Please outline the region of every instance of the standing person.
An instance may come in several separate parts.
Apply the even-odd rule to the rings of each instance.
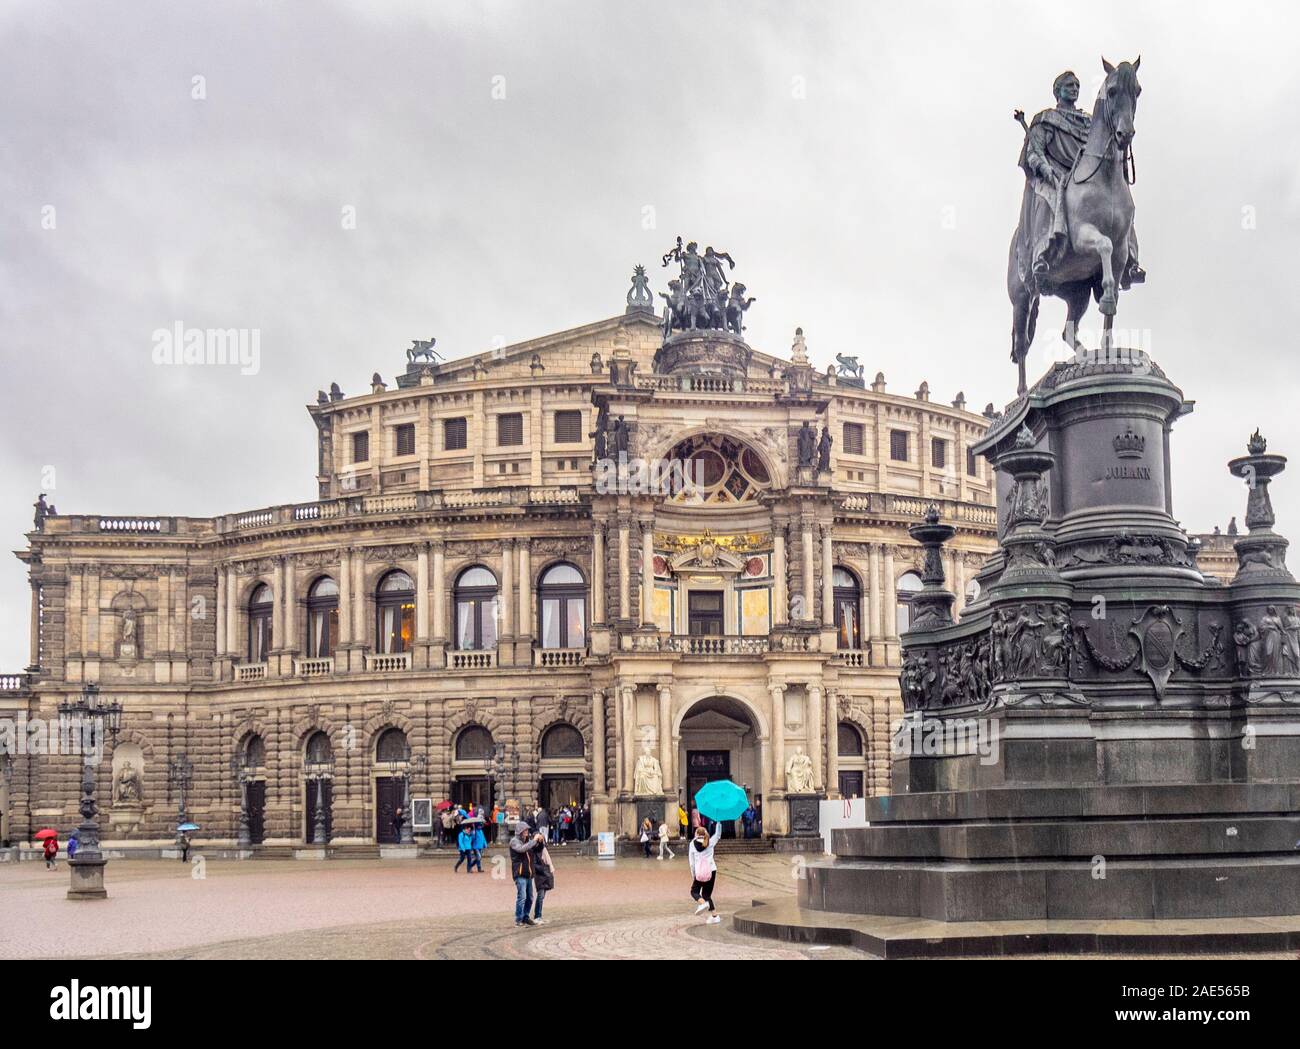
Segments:
[[[679,836],[685,841],[689,835],[689,823],[687,811],[682,802],[679,795],[679,801],[677,811],[677,816],[679,832]]]
[[[467,873],[473,873],[473,859],[472,854],[474,824],[462,824],[457,837],[457,842],[459,853],[458,859],[454,867],[454,872],[459,870],[462,863],[467,863]]]
[[[515,834],[510,841],[512,874],[516,887],[515,926],[532,926],[537,923],[530,916],[535,894],[534,877],[535,868],[533,852],[542,841],[540,835],[533,833],[528,824],[521,820],[515,825]]]
[[[535,902],[533,913],[534,924],[540,925],[545,924],[542,914],[544,899],[548,891],[554,888],[554,867],[545,843],[541,843],[535,854],[535,870],[534,874]]]
[[[497,812],[496,819],[496,830],[494,836],[494,842],[499,841],[505,841],[507,836],[505,833],[505,826],[507,818],[507,813],[503,807]]]
[[[581,811],[581,821],[579,831],[580,840],[586,841],[590,836],[591,831],[590,802],[584,801]]]
[[[743,826],[743,830],[744,838],[748,839],[753,838],[757,819],[757,813],[752,803],[751,803],[742,814],[741,818]]]
[[[495,842],[496,838],[497,827],[500,817],[500,804],[495,801],[490,816],[488,828],[488,839]]]
[[[476,866],[479,873],[483,873],[481,858],[483,851],[487,845],[483,824],[479,823],[473,825],[473,831],[471,844],[472,854],[471,871]]]
[[[57,834],[46,839],[43,848],[43,853],[47,869],[55,869],[57,862],[58,843]]]
[[[548,839],[549,831],[550,817],[547,809],[543,806],[539,806],[537,813],[537,824],[536,829],[539,834],[541,834],[544,840]]]
[[[188,854],[191,844],[188,833],[182,833],[178,843],[181,850],[181,854],[180,858],[182,862],[188,862]]]
[[[707,910],[711,913],[706,924],[717,924],[721,922],[712,899],[717,873],[714,850],[721,833],[721,824],[717,823],[711,837],[704,826],[696,826],[694,837],[686,852],[692,875],[691,897],[698,902],[695,912],[697,915]]]
[[[669,845],[668,826],[667,821],[662,821],[658,829],[659,852],[658,859],[663,861],[665,851],[667,851],[670,859],[675,859],[675,854]]]
[[[655,830],[652,822],[649,817],[646,817],[641,824],[640,835],[640,841],[643,847],[643,852],[644,858],[651,858],[652,852],[652,840],[655,836]]]
[[[66,846],[67,857],[70,861],[74,858],[79,846],[79,840],[75,831],[71,833]]]
[[[391,822],[394,834],[394,840],[400,844],[401,839],[401,830],[405,820],[402,809],[400,806],[395,809]]]

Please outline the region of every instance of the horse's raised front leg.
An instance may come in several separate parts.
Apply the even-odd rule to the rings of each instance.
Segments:
[[[1103,315],[1114,315],[1117,307],[1117,284],[1113,264],[1114,251],[1112,241],[1092,224],[1083,223],[1074,235],[1075,249],[1081,253],[1094,252],[1099,256],[1102,282],[1102,293],[1098,307]]]

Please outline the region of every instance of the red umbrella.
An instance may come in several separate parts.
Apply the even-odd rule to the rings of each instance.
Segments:
[[[444,811],[453,807],[453,803],[449,800],[445,800],[437,803],[436,810],[440,812]]]
[[[58,833],[55,829],[46,828],[38,831],[32,836],[36,840],[44,840],[50,838],[58,838]]]

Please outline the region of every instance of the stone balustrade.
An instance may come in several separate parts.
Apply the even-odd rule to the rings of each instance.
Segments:
[[[264,680],[267,676],[267,667],[265,663],[258,663],[254,664],[241,664],[234,666],[235,680],[239,682],[246,682]]]
[[[447,659],[447,668],[457,670],[478,670],[491,668],[497,666],[497,654],[495,650],[451,650],[446,653]]]
[[[694,635],[673,635],[667,639],[667,650],[691,656],[749,655],[766,653],[769,649],[769,639],[765,637],[730,635],[698,636]]]
[[[373,672],[385,673],[406,671],[410,669],[411,663],[411,654],[408,652],[398,653],[381,654],[371,653],[366,657],[366,669]]]
[[[538,667],[574,667],[582,665],[586,655],[585,649],[557,649],[535,648],[534,653],[534,665]]]
[[[294,671],[296,676],[303,677],[310,677],[330,675],[334,672],[334,658],[320,658],[300,659],[294,658]]]

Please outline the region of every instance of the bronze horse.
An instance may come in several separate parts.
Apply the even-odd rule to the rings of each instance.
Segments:
[[[1011,245],[1007,287],[1013,308],[1012,359],[1019,367],[1018,394],[1026,391],[1026,358],[1034,337],[1041,293],[1063,298],[1067,305],[1067,320],[1061,338],[1078,353],[1085,349],[1077,337],[1078,322],[1086,311],[1090,293],[1095,296],[1104,319],[1103,350],[1108,350],[1119,289],[1118,275],[1126,273],[1134,215],[1131,141],[1135,134],[1135,110],[1141,89],[1136,76],[1141,60],[1113,65],[1102,58],[1106,79],[1096,101],[1086,141],[1060,191],[1059,207],[1063,209],[1067,236],[1045,274],[1032,273],[1027,231],[1018,227]]]

